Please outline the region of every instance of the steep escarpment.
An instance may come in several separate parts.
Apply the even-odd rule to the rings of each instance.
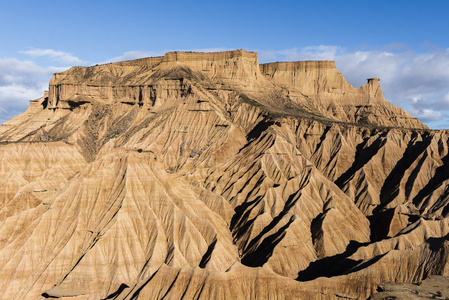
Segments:
[[[350,85],[344,78],[342,73],[337,70],[333,61],[304,61],[300,62],[281,62],[262,64],[259,69],[270,81],[287,89],[289,98],[294,102],[298,102],[312,110],[314,109],[328,118],[340,121],[358,123],[370,123],[390,127],[425,128],[422,124],[406,112],[386,101],[382,93],[378,78],[369,78],[367,84],[357,89]]]
[[[166,97],[173,89],[164,82],[168,79],[175,80],[197,78],[195,77],[211,79],[218,78],[222,81],[250,85],[256,82],[261,75],[258,69],[257,54],[240,50],[230,52],[200,54],[196,53],[175,52],[167,53],[163,58],[155,58],[98,66],[87,68],[76,67],[62,73],[56,73],[50,82],[48,103],[50,108],[68,108],[94,101],[109,103],[120,101],[143,105],[158,105],[157,99]]]
[[[215,53],[193,53],[177,52],[167,53],[164,57],[143,59],[86,68],[75,67],[65,72],[56,74],[51,80],[47,106],[51,109],[72,109],[87,103],[98,102],[106,104],[121,102],[149,107],[162,105],[161,99],[176,97],[175,87],[181,80],[207,81],[208,89],[236,89],[265,106],[285,112],[302,111],[307,114],[336,121],[371,124],[392,127],[425,128],[425,126],[403,110],[387,102],[384,98],[377,78],[369,79],[367,84],[358,89],[351,86],[331,61],[313,61],[289,63],[270,63],[259,66],[256,53],[238,50],[229,52]]]
[[[66,299],[175,299],[183,298],[320,299],[367,298],[381,282],[415,282],[432,275],[446,275],[449,200],[448,183],[449,132],[431,130],[404,111],[384,100],[378,79],[374,78],[358,89],[351,86],[331,61],[258,64],[256,53],[239,50],[221,53],[168,53],[164,56],[90,67],[75,67],[52,77],[49,92],[32,102],[26,112],[0,126],[0,277],[1,299],[36,299],[52,297]]]

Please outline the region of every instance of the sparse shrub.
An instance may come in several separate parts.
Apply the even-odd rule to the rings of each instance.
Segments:
[[[137,152],[142,153],[143,150],[142,149],[138,149]]]
[[[413,283],[418,286],[420,286],[422,283],[422,281],[418,281],[418,282]]]
[[[438,297],[441,297],[442,295],[441,291],[437,291],[436,294]]]
[[[419,291],[418,290],[414,290],[413,293],[415,294],[419,294]]]

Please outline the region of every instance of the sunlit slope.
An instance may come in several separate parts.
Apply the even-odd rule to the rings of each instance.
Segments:
[[[418,281],[430,274],[446,274],[448,222],[448,132],[432,131],[404,111],[384,100],[377,78],[359,88],[351,87],[331,62],[310,62],[258,64],[256,53],[238,50],[224,53],[169,53],[165,56],[84,68],[76,67],[53,76],[48,93],[32,103],[26,112],[0,126],[0,299],[36,299],[52,297],[67,299],[174,299],[184,298],[331,299],[369,296],[381,281]]]

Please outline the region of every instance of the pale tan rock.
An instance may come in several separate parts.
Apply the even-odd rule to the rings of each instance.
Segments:
[[[333,61],[307,61],[303,62],[281,62],[264,64],[260,66],[262,73],[273,82],[287,88],[289,99],[314,112],[334,120],[348,122],[374,123],[379,125],[391,127],[398,126],[402,127],[425,128],[420,122],[401,109],[387,102],[383,96],[378,78],[369,78],[367,84],[357,89],[350,85],[344,78],[341,72],[338,72]]]
[[[46,297],[69,299],[303,299],[367,298],[382,281],[412,282],[433,274],[446,275],[448,222],[448,132],[431,130],[404,111],[384,100],[378,79],[372,78],[361,88],[353,88],[337,70],[333,61],[259,64],[255,53],[238,50],[219,53],[168,53],[164,56],[89,67],[76,67],[54,75],[43,98],[31,101],[27,112],[0,125],[0,299],[40,299]]]

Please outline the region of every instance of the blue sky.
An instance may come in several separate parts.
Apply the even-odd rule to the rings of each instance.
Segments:
[[[366,82],[366,78],[375,76],[380,78],[385,97],[390,101],[404,108],[432,128],[449,128],[449,17],[449,2],[443,1],[265,1],[164,1],[0,1],[0,123],[25,110],[30,99],[38,98],[48,86],[48,81],[54,72],[62,71],[74,65],[88,65],[117,60],[159,55],[172,50],[191,50],[206,51],[236,49],[244,49],[259,52],[259,61],[304,60],[327,59],[336,61],[337,67],[351,84],[358,87]]]

